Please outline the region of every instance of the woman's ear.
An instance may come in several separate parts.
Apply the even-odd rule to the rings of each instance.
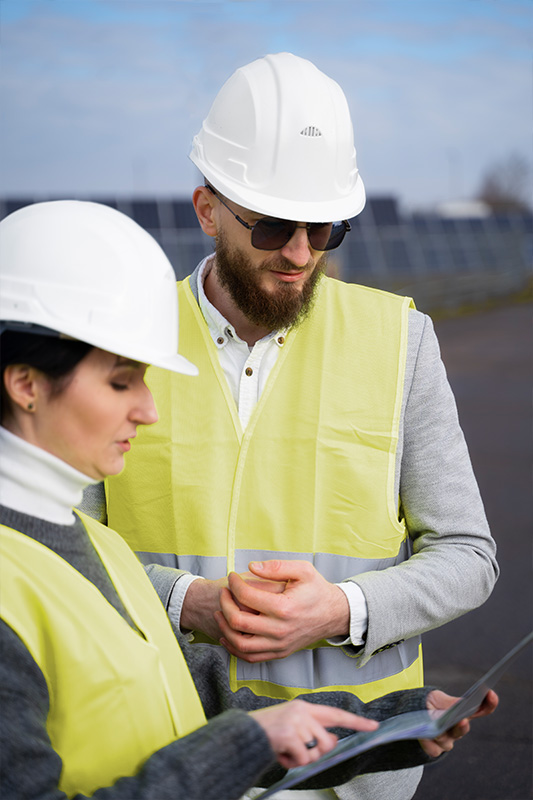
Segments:
[[[42,376],[35,368],[22,364],[12,364],[5,368],[3,377],[5,390],[14,405],[18,406],[24,411],[32,413],[36,410]]]
[[[193,193],[193,203],[197,217],[204,233],[211,237],[217,236],[217,228],[215,210],[215,196],[204,186],[198,186]]]

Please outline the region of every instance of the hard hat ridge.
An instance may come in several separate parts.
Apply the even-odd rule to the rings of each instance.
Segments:
[[[299,221],[322,222],[349,218],[361,212],[365,202],[365,191],[357,169],[352,125],[347,102],[341,87],[309,61],[287,52],[266,56],[240,68],[225,82],[215,99],[200,131],[194,139],[190,158],[214,187],[234,202],[257,212]]]

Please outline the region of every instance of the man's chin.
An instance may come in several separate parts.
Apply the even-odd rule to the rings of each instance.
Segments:
[[[301,297],[305,289],[306,281],[285,281],[281,279],[274,278],[270,285],[263,287],[263,292],[266,298],[273,299],[279,298],[280,299],[291,297]]]

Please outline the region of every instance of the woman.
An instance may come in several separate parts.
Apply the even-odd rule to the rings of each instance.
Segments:
[[[334,746],[336,739],[327,727],[372,731],[378,724],[345,709],[382,719],[394,713],[427,707],[447,707],[453,698],[427,690],[398,693],[365,706],[344,693],[313,695],[309,700],[278,704],[244,690],[232,696],[217,663],[183,641],[181,650],[160,601],[136,557],[120,537],[87,516],[73,512],[85,487],[121,470],[138,425],[154,423],[158,416],[143,376],[149,363],[194,376],[196,368],[177,354],[177,311],[173,271],[157,243],[130,219],[106,207],[91,203],[60,201],[23,208],[0,223],[2,397],[0,483],[1,600],[0,605],[2,728],[0,735],[1,797],[131,799],[233,800],[254,785],[278,780],[283,769],[310,762]],[[360,772],[425,763],[451,746],[469,728],[466,720],[438,741],[395,745],[352,761],[314,782],[317,787],[339,783]],[[491,698],[482,714],[494,709],[496,700]],[[183,654],[194,668],[195,686]]]

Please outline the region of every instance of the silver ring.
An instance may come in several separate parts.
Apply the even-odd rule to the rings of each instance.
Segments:
[[[316,747],[318,744],[318,742],[316,738],[313,738],[313,739],[305,743],[304,743],[306,748],[308,749],[312,749]]]

